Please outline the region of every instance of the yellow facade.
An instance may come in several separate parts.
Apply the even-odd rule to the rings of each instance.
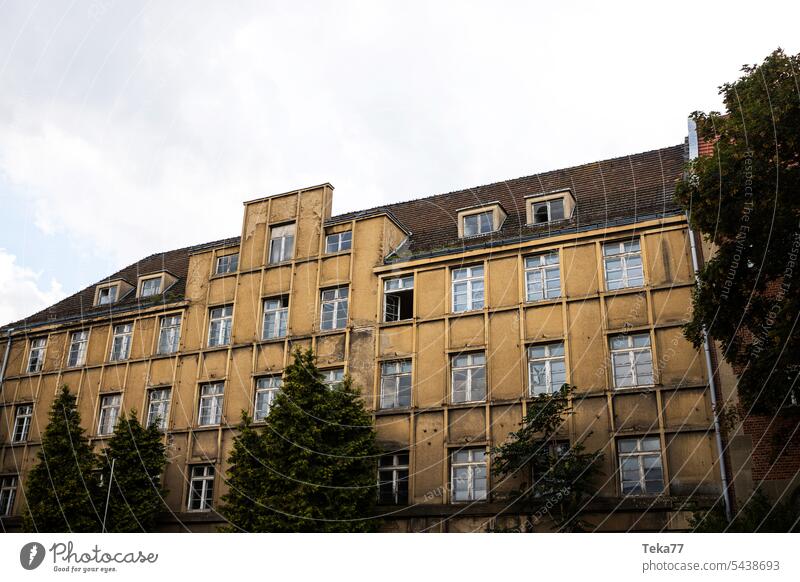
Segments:
[[[379,439],[387,451],[409,451],[409,498],[407,508],[393,508],[384,528],[394,531],[474,531],[493,527],[529,529],[532,517],[511,509],[508,494],[516,482],[489,477],[487,501],[456,504],[451,488],[452,452],[467,446],[478,449],[498,445],[517,429],[530,401],[527,347],[563,341],[567,381],[578,388],[567,437],[604,453],[600,500],[589,508],[587,520],[600,530],[649,530],[686,528],[685,500],[691,495],[702,503],[720,494],[720,476],[706,372],[701,355],[683,338],[681,327],[688,319],[693,275],[685,217],[673,215],[620,225],[406,260],[398,252],[409,233],[388,213],[374,213],[341,221],[331,218],[333,189],[327,184],[245,203],[240,241],[198,248],[190,254],[184,297],[167,305],[140,308],[130,313],[42,325],[34,331],[12,332],[0,410],[0,474],[19,475],[19,490],[36,457],[38,440],[57,389],[65,384],[77,393],[80,412],[90,435],[100,447],[104,437],[97,435],[101,395],[121,393],[123,410],[136,409],[144,422],[150,389],[171,387],[167,438],[170,463],[165,475],[169,507],[179,520],[194,530],[213,530],[219,522],[213,512],[187,512],[189,467],[203,462],[215,466],[214,503],[226,492],[222,477],[242,409],[253,414],[256,379],[283,371],[295,346],[312,346],[322,369],[343,368],[354,380],[375,418]],[[616,439],[646,435],[659,439],[664,491],[656,496],[622,496]],[[614,388],[609,338],[619,334],[649,337],[654,381],[647,387]],[[639,237],[645,285],[608,291],[603,260],[604,242]],[[559,298],[526,301],[525,257],[548,251],[558,252],[561,268]],[[485,353],[486,395],[483,401],[454,403],[451,366],[454,355]],[[411,361],[411,404],[400,408],[381,409],[381,362]],[[453,312],[453,270],[465,266],[483,266],[484,305],[476,310]],[[414,276],[413,319],[384,323],[384,281],[407,274]],[[349,289],[346,326],[340,329],[321,330],[321,291],[338,287]],[[210,382],[225,382],[221,423],[208,427],[198,426],[199,387]],[[264,299],[286,297],[288,313],[285,337],[263,340]],[[173,355],[157,355],[160,319],[173,313],[182,315],[179,351]],[[229,305],[233,307],[230,344],[214,347],[208,345],[211,309]],[[288,261],[269,263],[271,232],[294,223],[294,251]],[[112,328],[120,322],[134,324],[129,358],[111,363]],[[90,331],[85,365],[67,369],[69,333],[78,328]],[[32,431],[24,443],[11,444],[17,404],[33,403]],[[47,336],[46,354],[41,372],[27,373],[31,338]],[[350,250],[326,253],[326,234],[352,232]],[[217,258],[239,252],[236,271],[215,275]],[[24,512],[23,495],[17,495],[14,514]],[[166,520],[165,530],[183,530],[176,520]]]

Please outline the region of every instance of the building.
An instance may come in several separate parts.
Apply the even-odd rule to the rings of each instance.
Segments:
[[[531,519],[507,499],[512,482],[496,484],[487,447],[502,443],[521,421],[530,396],[571,382],[581,396],[564,439],[587,438],[587,448],[605,452],[599,499],[588,508],[586,519],[601,531],[686,529],[686,500],[705,508],[722,494],[725,472],[721,464],[707,364],[682,335],[694,279],[693,248],[686,217],[671,199],[675,181],[680,178],[689,152],[681,145],[332,217],[333,186],[326,184],[245,202],[241,236],[149,256],[43,311],[0,330],[7,346],[0,403],[0,470],[5,528],[13,528],[24,508],[24,485],[55,393],[64,383],[77,393],[80,413],[98,446],[111,433],[119,410],[136,408],[143,422],[162,415],[171,460],[164,477],[169,494],[165,531],[213,530],[220,521],[212,509],[225,489],[226,460],[241,409],[263,419],[294,346],[312,346],[331,383],[349,373],[374,413],[379,439],[387,454],[380,462],[381,503],[394,505],[385,528],[395,531],[473,531],[493,527],[530,529]]]

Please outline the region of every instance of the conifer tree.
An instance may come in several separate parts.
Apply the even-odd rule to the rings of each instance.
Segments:
[[[372,419],[349,379],[333,389],[323,383],[312,352],[299,350],[294,353],[294,362],[285,370],[282,391],[277,395],[261,432],[245,430],[229,460],[231,465],[228,475],[232,488],[222,512],[230,521],[229,529],[268,532],[361,532],[374,530],[377,524],[372,514],[376,499],[376,438]]]
[[[25,491],[28,508],[24,518],[23,529],[32,532],[100,532],[100,509],[97,503],[99,490],[96,458],[80,423],[80,417],[76,404],[76,396],[63,386],[52,406],[49,416],[49,422],[42,436],[42,444],[37,456],[38,462],[31,471],[25,485]]]
[[[158,515],[164,504],[165,492],[161,486],[161,477],[166,464],[166,450],[163,441],[163,435],[154,423],[145,429],[138,420],[134,410],[127,415],[122,414],[106,449],[103,461],[102,513],[105,517],[106,532],[155,532]],[[111,475],[112,458],[114,462],[113,479]],[[108,508],[104,507],[108,498]]]

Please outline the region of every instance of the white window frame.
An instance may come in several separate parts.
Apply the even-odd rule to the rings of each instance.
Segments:
[[[234,273],[238,270],[239,254],[238,252],[236,253],[230,253],[216,257],[215,274],[218,275]]]
[[[139,292],[139,297],[141,298],[159,296],[162,292],[163,280],[163,276],[157,276],[144,278],[140,281]],[[157,283],[154,290],[150,286],[153,282]]]
[[[607,290],[612,291],[622,289],[643,287],[645,282],[640,239],[636,238],[631,240],[617,241],[603,244],[602,249],[605,281]],[[609,264],[615,261],[620,261],[620,269],[609,270]],[[617,271],[621,273],[619,277],[611,278],[612,273]],[[638,261],[638,265],[634,264]]]
[[[275,398],[282,388],[282,377],[277,375],[263,376],[256,379],[256,383],[254,405],[254,411],[253,418],[254,422],[261,422],[265,421],[274,402]]]
[[[29,436],[33,413],[33,404],[18,404],[15,409],[14,424],[12,436],[12,442],[15,443],[27,442]]]
[[[469,353],[453,354],[450,359],[451,363],[451,402],[456,404],[485,401],[487,396],[487,373],[485,352],[467,352]],[[464,374],[465,380],[464,399],[457,399],[456,392],[456,374]],[[482,376],[482,387],[480,383],[480,376]]]
[[[398,306],[398,313],[390,319],[389,306],[389,297],[397,293],[411,291],[413,304],[413,298],[415,278],[413,274],[398,277],[394,277],[384,280],[383,322],[388,322],[405,321],[413,318],[413,305],[412,308],[412,313],[407,317],[400,318],[399,305]]]
[[[462,215],[462,225],[463,237],[467,237],[478,236],[491,233],[497,230],[495,223],[495,211],[492,209]],[[470,225],[470,221],[474,219],[474,225]],[[488,215],[488,223],[484,220]]]
[[[558,392],[563,384],[568,382],[568,377],[565,352],[563,341],[544,344],[535,344],[527,346],[528,387],[530,396],[533,397],[542,394],[552,394]],[[544,365],[545,379],[544,389],[541,389],[541,385],[534,381],[535,376],[534,371],[537,365]],[[558,367],[563,368],[563,382],[555,383],[562,374]],[[534,355],[534,351],[544,349],[544,355]]]
[[[294,255],[294,247],[296,231],[296,223],[288,223],[286,224],[270,226],[270,233],[268,261],[269,264],[276,264],[292,260]]]
[[[625,496],[654,496],[663,493],[665,489],[664,469],[660,436],[649,436],[617,438],[617,450],[619,469],[620,493]],[[647,482],[656,482],[656,479],[647,479],[648,468],[646,467],[647,459],[658,459],[658,467],[660,471],[660,488],[656,491],[647,491]],[[636,481],[630,479],[626,480],[623,466],[626,460],[635,460],[638,466],[638,477]],[[620,444],[625,441],[636,441],[632,451],[622,453]],[[626,484],[636,483],[634,491],[625,492]],[[646,447],[646,443],[656,446]]]
[[[287,336],[288,324],[288,297],[284,296],[267,298],[263,300],[262,336],[262,340],[283,338]]]
[[[401,452],[382,455],[379,460],[378,475],[378,503],[385,505],[407,505],[410,497],[409,484],[409,477],[410,455],[408,451]],[[381,497],[381,485],[385,483],[392,483],[392,501],[387,503]],[[405,500],[400,499],[400,484],[405,481]],[[380,464],[386,459],[390,459],[392,464]]]
[[[81,330],[77,331],[73,331],[70,336],[70,344],[67,356],[67,367],[72,368],[84,366],[86,361],[86,357],[90,331],[88,330]]]
[[[117,423],[121,406],[121,393],[107,394],[100,395],[100,407],[97,431],[98,436],[107,436],[113,434]]]
[[[208,347],[217,347],[230,345],[231,339],[233,312],[233,305],[225,305],[209,308],[209,316]]]
[[[344,368],[342,366],[337,368],[333,368],[321,370],[323,377],[323,383],[330,388],[334,388],[341,384],[344,380],[345,376]]]
[[[192,512],[206,512],[211,511],[213,504],[213,496],[215,473],[214,465],[208,464],[201,465],[190,465],[190,471],[189,490],[187,498],[187,511]],[[195,483],[199,484],[198,490],[196,492]]]
[[[450,482],[452,494],[451,499],[451,503],[465,503],[475,501],[484,501],[488,500],[489,484],[488,457],[484,447],[476,447],[454,450],[450,451]],[[456,474],[459,469],[466,469],[467,473],[466,492],[466,498],[457,499],[459,490],[456,478]],[[483,477],[485,484],[485,488],[482,496],[475,490],[476,475],[477,469],[483,467]],[[467,460],[456,460],[456,455],[467,452]],[[476,453],[481,453],[480,458]]]
[[[97,294],[97,306],[114,304],[117,300],[117,295],[120,287],[116,284],[103,287],[99,288]]]
[[[165,315],[160,318],[159,325],[159,332],[157,350],[157,355],[162,355],[173,354],[179,351],[182,322],[182,314],[174,314],[170,315]]]
[[[111,352],[108,359],[113,362],[118,361],[124,361],[129,359],[131,350],[133,330],[133,323],[120,324],[114,325],[112,333]]]
[[[460,267],[451,269],[451,278],[452,312],[459,313],[483,309],[485,305],[485,268],[483,264],[464,267]],[[466,302],[463,308],[458,308],[456,301],[458,296],[466,295]],[[463,287],[465,292],[458,292],[457,290]],[[479,293],[479,297],[475,296]]]
[[[614,389],[634,388],[645,386],[653,386],[655,382],[655,369],[653,363],[651,338],[649,332],[637,333],[613,335],[608,338],[610,355],[611,373]],[[617,375],[617,362],[622,360],[624,356],[628,361],[628,369],[630,373],[625,377],[630,377],[632,383],[624,382],[622,377]],[[649,363],[650,369],[650,374],[640,373],[637,366]],[[614,346],[616,340],[625,340],[625,344],[622,348]],[[649,381],[643,381],[649,377]],[[641,357],[641,362],[637,361]]]
[[[159,430],[165,431],[168,425],[168,421],[172,392],[171,387],[150,388],[148,395],[148,400],[147,427],[155,424]]]
[[[328,330],[341,329],[346,327],[349,314],[349,286],[340,286],[321,290],[320,296],[321,303],[320,310],[320,330]],[[330,320],[330,325],[326,325],[325,318],[326,311],[333,314]],[[340,306],[344,304],[343,314],[341,313]],[[326,299],[326,294],[332,294],[334,295]]]
[[[18,477],[15,475],[2,475],[0,478],[0,516],[8,516],[12,515],[17,489]]]
[[[525,269],[526,301],[531,302],[561,297],[561,285],[559,251],[558,250],[525,257]],[[554,285],[550,284],[554,281]]]
[[[380,386],[380,409],[405,408],[411,406],[412,399],[413,379],[412,373],[413,369],[413,365],[412,360],[408,359],[398,360],[386,361],[381,363]],[[401,385],[406,377],[408,382],[408,391],[407,402],[401,399]]]
[[[200,385],[197,423],[199,427],[212,426],[217,426],[221,424],[224,404],[224,382],[208,382]]]
[[[27,373],[37,373],[42,371],[46,353],[47,341],[47,337],[38,337],[30,340],[30,346],[28,358],[27,369]]]
[[[352,250],[352,230],[348,230],[337,233],[326,234],[325,249],[326,254],[332,254]]]
[[[557,222],[568,218],[568,211],[567,202],[564,196],[558,196],[544,200],[531,200],[531,224],[538,225]],[[543,206],[545,207],[547,211],[547,220],[543,221],[537,221],[536,208]],[[553,204],[557,202],[561,204],[561,208],[562,216],[559,218],[553,218],[553,212],[552,208]]]

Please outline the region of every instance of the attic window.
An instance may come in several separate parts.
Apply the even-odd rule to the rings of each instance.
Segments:
[[[162,277],[156,277],[142,280],[140,290],[140,297],[146,297],[158,295],[161,291]]]
[[[463,238],[483,235],[499,230],[507,215],[498,202],[489,205],[458,210],[458,220],[459,236]]]
[[[537,225],[560,221],[571,217],[575,205],[571,192],[565,191],[556,193],[531,197],[527,201],[527,223]]]
[[[117,293],[118,289],[117,286],[112,286],[99,289],[98,294],[97,305],[103,305],[110,304],[115,302],[117,298]]]

